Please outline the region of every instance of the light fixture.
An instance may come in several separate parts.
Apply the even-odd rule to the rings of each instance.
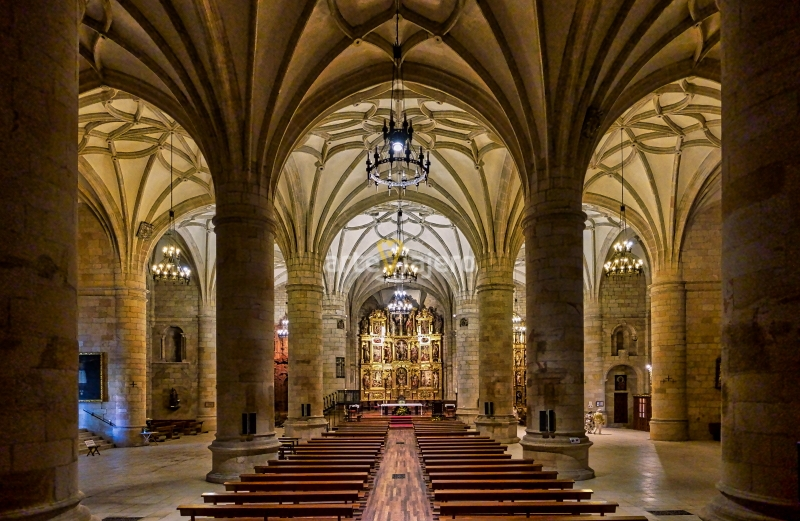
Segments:
[[[524,343],[524,339],[526,327],[522,319],[515,311],[512,316],[512,328],[514,336],[514,343]]]
[[[391,314],[408,315],[413,308],[413,304],[409,295],[404,290],[402,286],[399,286],[395,291],[392,299],[389,303],[387,307]]]
[[[643,271],[643,261],[631,252],[634,242],[625,238],[627,228],[626,209],[624,202],[624,153],[623,140],[624,130],[622,124],[620,124],[620,148],[621,162],[620,166],[621,180],[620,216],[621,224],[620,240],[613,247],[614,252],[611,258],[604,265],[605,275],[608,277],[612,276],[631,275],[640,275]]]
[[[401,205],[401,201],[398,201],[397,224],[397,235],[396,244],[391,251],[392,255],[392,264],[384,266],[383,273],[384,281],[388,283],[397,283],[401,284],[408,281],[416,281],[418,269],[408,258],[408,248],[405,247],[403,242],[402,219],[403,214]]]
[[[390,115],[388,126],[385,120],[382,130],[382,142],[376,145],[371,158],[368,150],[366,164],[367,184],[384,185],[389,189],[396,188],[404,190],[410,186],[418,187],[423,181],[427,184],[430,167],[430,151],[425,158],[425,151],[421,145],[417,155],[414,151],[412,143],[414,131],[413,121],[408,121],[404,104],[404,89],[402,73],[402,49],[399,40],[399,0],[396,3],[396,39],[393,45],[393,69],[390,104]],[[397,120],[394,119],[397,112]],[[402,124],[398,123],[402,118]]]
[[[188,285],[190,281],[191,274],[191,270],[186,266],[181,265],[181,251],[174,239],[175,229],[173,199],[173,132],[170,132],[170,195],[169,226],[164,236],[167,243],[162,249],[162,259],[160,263],[154,264],[151,268],[151,273],[154,281],[161,282],[184,283]]]
[[[285,314],[280,321],[280,326],[277,331],[278,337],[282,339],[289,336],[288,324],[289,324],[288,316]]]

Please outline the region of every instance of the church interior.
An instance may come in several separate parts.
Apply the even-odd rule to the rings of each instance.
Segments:
[[[290,519],[553,521],[696,519],[711,521],[800,520],[800,269],[800,153],[800,3],[771,0],[79,0],[75,2],[5,2],[0,33],[4,170],[0,175],[0,308],[0,368],[7,395],[0,406],[0,519],[114,521]]]

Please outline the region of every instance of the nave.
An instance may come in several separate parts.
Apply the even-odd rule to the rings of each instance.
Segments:
[[[719,444],[711,441],[693,441],[679,444],[649,441],[645,432],[622,429],[605,429],[602,435],[590,435],[594,452],[593,467],[597,477],[580,483],[575,487],[594,490],[593,499],[616,502],[620,505],[615,515],[646,515],[651,519],[689,521],[698,519],[695,514],[716,494],[715,484],[720,476]],[[101,520],[107,517],[141,517],[143,521],[170,521],[187,520],[176,509],[176,505],[198,503],[205,492],[224,492],[224,486],[208,483],[204,479],[211,457],[207,447],[214,434],[202,434],[196,437],[184,437],[168,444],[104,452],[101,458],[79,458],[80,484],[86,496],[85,503]],[[430,519],[423,516],[408,518],[399,516],[411,501],[428,500],[427,491],[419,487],[422,475],[419,460],[407,445],[393,445],[390,441],[413,436],[409,430],[399,430],[389,434],[389,443],[374,481],[373,490],[361,515],[362,520]],[[646,514],[646,510],[673,510],[683,509],[694,515],[687,517],[658,517]],[[514,458],[522,458],[522,448],[517,444],[506,451]],[[384,480],[381,470],[391,479],[391,474],[406,473],[406,479]],[[708,462],[701,466],[686,464],[694,461]]]

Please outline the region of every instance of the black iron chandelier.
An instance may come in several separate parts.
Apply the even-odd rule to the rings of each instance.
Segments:
[[[391,250],[392,255],[390,264],[384,266],[383,273],[384,281],[388,283],[403,283],[409,281],[416,281],[418,268],[410,261],[408,254],[408,248],[405,247],[403,242],[402,219],[403,214],[400,201],[398,201],[397,224],[397,237],[395,246]]]
[[[409,295],[404,290],[401,285],[394,293],[392,300],[389,303],[387,307],[391,314],[395,314],[406,315],[410,313],[413,308],[413,304]]]
[[[393,67],[390,114],[388,125],[385,119],[382,131],[382,142],[375,146],[372,158],[367,154],[366,168],[368,184],[383,185],[389,189],[396,188],[404,190],[410,186],[418,187],[423,181],[427,184],[430,167],[430,152],[426,158],[424,149],[420,145],[418,155],[414,152],[412,143],[414,131],[413,122],[408,120],[405,114],[402,69],[402,54],[399,39],[399,0],[396,9],[396,40],[393,46]],[[394,120],[396,111],[398,118]],[[398,123],[402,118],[402,124]]]
[[[621,178],[621,196],[620,215],[621,225],[620,240],[613,245],[614,252],[611,258],[604,265],[605,275],[608,277],[626,275],[639,275],[643,273],[643,261],[631,252],[634,242],[625,238],[627,228],[626,209],[624,202],[624,165],[623,136],[624,132],[621,124],[620,129],[620,142],[621,162],[620,166]]]
[[[188,285],[190,281],[191,271],[188,267],[181,264],[181,251],[175,242],[174,237],[175,232],[173,197],[173,133],[170,131],[170,194],[169,227],[165,234],[165,238],[167,243],[162,249],[162,260],[158,264],[154,264],[151,268],[151,273],[154,281],[159,282],[184,283]]]

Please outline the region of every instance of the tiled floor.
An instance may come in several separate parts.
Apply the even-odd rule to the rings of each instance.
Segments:
[[[594,444],[589,458],[597,478],[579,483],[581,487],[594,489],[596,499],[615,501],[620,504],[619,514],[643,514],[645,509],[684,509],[694,514],[718,494],[714,487],[720,475],[720,444],[713,442],[694,442],[674,443],[649,441],[647,433],[607,428],[601,436],[589,435]],[[86,497],[83,503],[98,517],[143,517],[149,520],[181,520],[175,508],[178,504],[200,502],[200,493],[208,491],[221,491],[224,487],[205,482],[204,478],[210,467],[211,455],[207,448],[213,438],[212,434],[187,437],[155,446],[105,451],[100,457],[80,457],[80,485]],[[386,458],[382,464],[389,473],[406,473],[406,480],[381,480],[392,475],[378,476],[375,494],[371,496],[363,517],[372,521],[424,519],[427,515],[416,501],[410,516],[396,516],[401,498],[416,497],[407,487],[417,482],[415,477],[418,470],[406,470],[407,460],[401,451],[411,449],[408,439],[405,445],[388,444]],[[683,516],[658,518],[667,521],[689,521],[698,518]],[[521,456],[521,446],[510,447],[511,452]]]

